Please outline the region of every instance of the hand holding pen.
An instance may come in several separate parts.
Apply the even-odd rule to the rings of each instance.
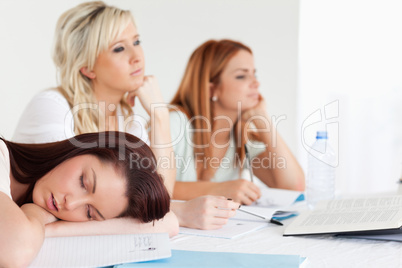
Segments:
[[[267,218],[261,215],[256,214],[246,210],[242,209],[241,210],[241,205],[240,204],[238,208],[237,209],[237,210],[242,212],[256,217],[261,219],[268,220]],[[271,223],[282,226],[283,224],[279,221],[272,218],[268,221]],[[229,198],[227,200],[231,201],[233,200]]]
[[[185,202],[176,201],[172,203],[176,208],[175,212],[180,220],[180,226],[196,229],[210,230],[215,229],[219,229],[227,223],[228,219],[234,216],[240,204],[221,196],[209,196],[201,196]]]
[[[264,219],[268,219],[267,218],[262,216],[248,211],[240,208],[241,206],[237,210],[247,214],[254,216],[258,218]],[[284,224],[279,221],[272,218],[268,221],[271,223],[282,226]]]

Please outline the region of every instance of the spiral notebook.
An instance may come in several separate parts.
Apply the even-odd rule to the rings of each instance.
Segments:
[[[137,234],[115,235],[89,236],[46,238],[39,253],[35,259],[29,267],[95,267],[115,265],[124,263],[154,260],[171,257],[171,250],[167,233],[157,233],[153,234]]]

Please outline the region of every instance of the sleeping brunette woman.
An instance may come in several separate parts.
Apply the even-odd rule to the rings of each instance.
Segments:
[[[168,232],[172,236],[178,232],[178,223],[174,214],[169,212],[170,198],[162,178],[156,171],[156,162],[152,151],[143,141],[128,133],[110,131],[112,132],[89,133],[76,136],[67,140],[52,143],[38,144],[29,144],[13,143],[0,137],[0,267],[14,267],[27,266],[36,256],[46,236],[93,235],[112,233]],[[114,232],[110,232],[110,223],[114,226]],[[113,220],[120,217],[119,221]]]

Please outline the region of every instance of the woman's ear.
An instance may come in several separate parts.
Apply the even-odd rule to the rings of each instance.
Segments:
[[[218,99],[215,85],[211,82],[209,84],[209,88],[210,92],[211,100],[215,102]]]
[[[90,79],[94,79],[96,76],[94,72],[93,71],[89,71],[88,68],[89,67],[82,67],[80,70],[80,71],[82,74]]]

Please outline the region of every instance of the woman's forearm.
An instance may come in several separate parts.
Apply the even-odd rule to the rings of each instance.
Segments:
[[[154,233],[167,232],[171,238],[178,233],[178,222],[176,216],[171,211],[161,220],[148,223],[141,223],[138,219],[124,218],[119,218],[102,221],[74,222],[59,221],[46,225],[45,232],[46,237],[75,236],[101,235],[118,234]]]
[[[259,140],[263,142],[267,147],[267,149],[253,160],[253,168],[255,175],[261,179],[266,184],[271,187],[303,191],[304,189],[305,179],[303,170],[293,154],[274,127],[273,126],[269,132],[259,132]],[[260,129],[265,126],[260,126],[258,122],[255,122],[256,128]]]
[[[174,186],[174,190],[173,199],[182,200],[188,200],[201,196],[205,195],[214,194],[219,195],[219,193],[214,193],[213,190],[217,185],[218,184],[214,182],[204,181],[200,181],[186,182],[176,181]]]
[[[165,185],[169,192],[172,197],[173,193],[176,175],[176,169],[173,148],[171,140],[170,129],[170,121],[168,109],[165,106],[157,107],[157,105],[151,114],[151,129],[150,134],[151,146],[153,153],[154,153],[158,163],[158,171],[163,177],[165,181]]]
[[[2,192],[0,192],[0,213],[2,216],[0,222],[0,267],[26,267],[33,260],[39,251],[43,243],[44,237],[44,227],[45,223],[43,217],[42,211],[29,208],[24,211],[19,207],[7,196]]]

